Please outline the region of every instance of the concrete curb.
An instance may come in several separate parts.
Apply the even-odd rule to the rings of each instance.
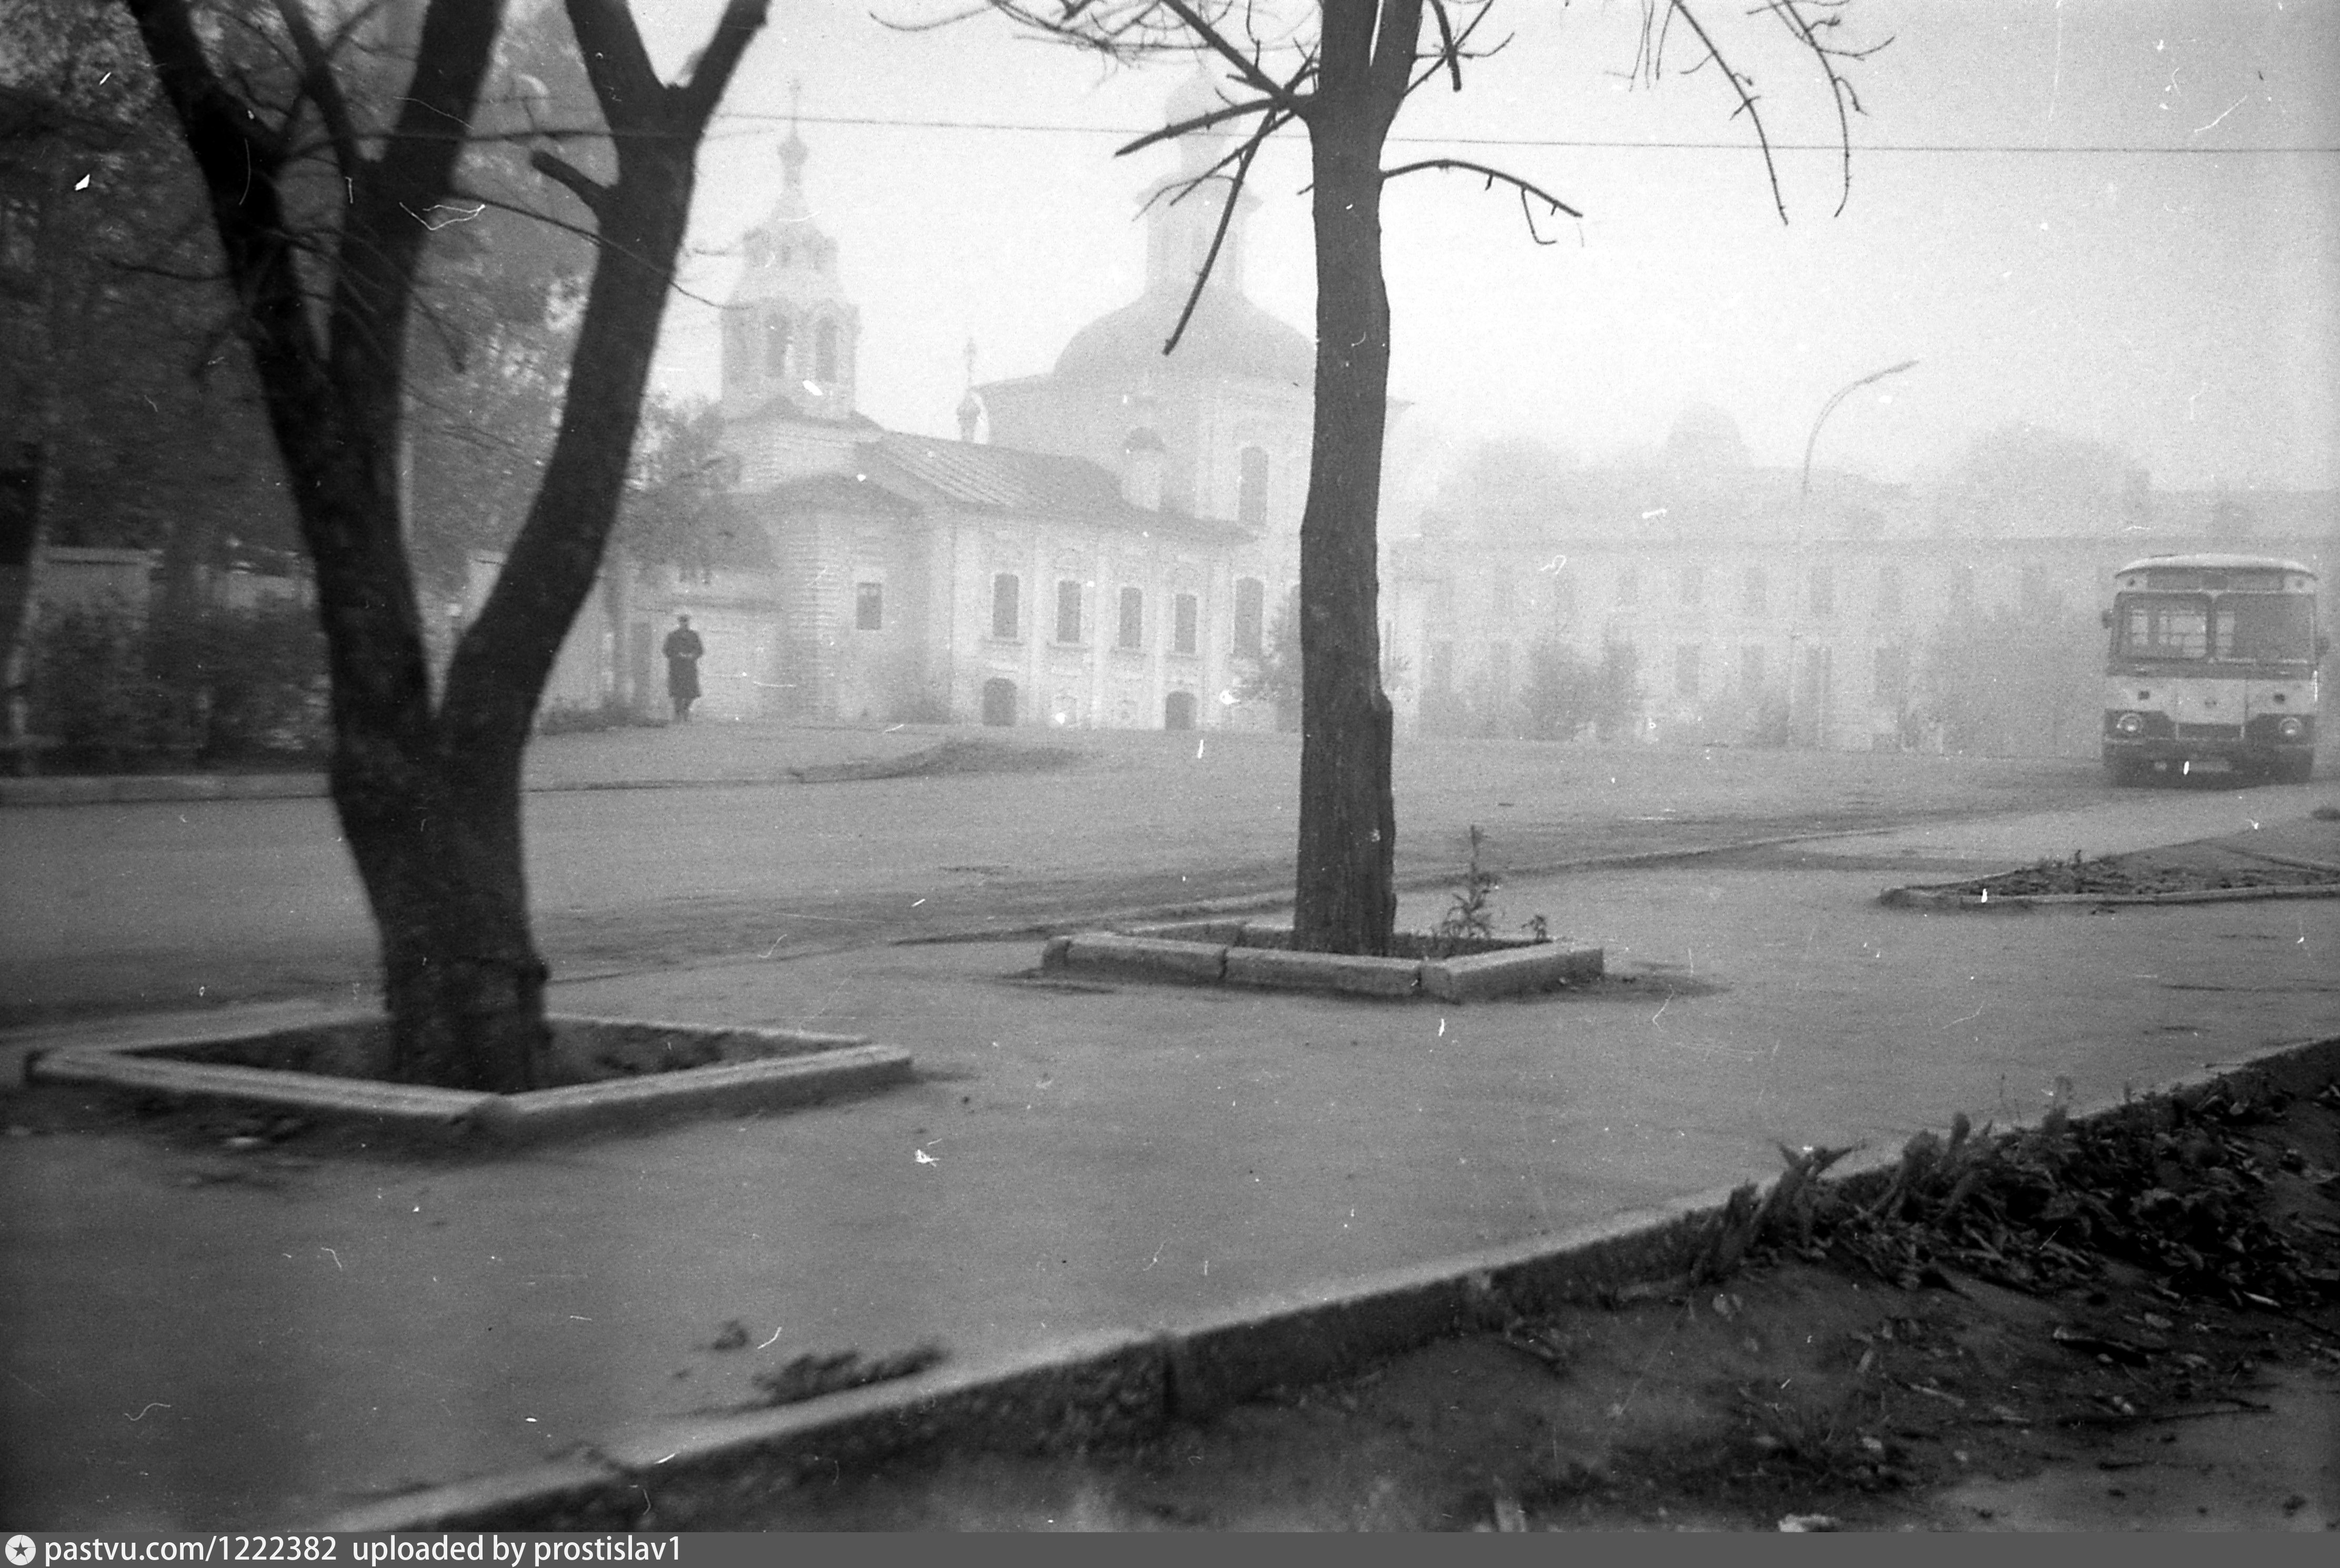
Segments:
[[[430,1488],[339,1513],[315,1527],[338,1532],[619,1528],[645,1522],[664,1485],[756,1493],[833,1466],[867,1464],[954,1436],[1015,1452],[1066,1452],[1106,1437],[1145,1435],[1174,1421],[1196,1419],[1272,1387],[1324,1380],[1451,1334],[1563,1304],[1647,1298],[1680,1290],[1716,1258],[1751,1189],[1760,1197],[1774,1182],[1712,1191],[1569,1232],[1251,1303],[1170,1328],[1104,1332],[981,1365],[952,1366],[783,1407],[710,1414],[654,1424],[564,1464]],[[2111,1100],[2077,1119],[2089,1121],[2149,1113],[2161,1102],[2197,1097],[2213,1085],[2249,1077],[2258,1092],[2312,1093],[2340,1073],[2340,1036],[2279,1047],[2248,1062],[2208,1065],[2138,1099]],[[1899,1148],[1859,1151],[1821,1178],[1858,1199],[1880,1190],[1901,1156]]]
[[[0,779],[0,808],[62,807],[107,804],[327,798],[329,791],[327,776],[317,774],[64,776]],[[747,789],[910,776],[932,758],[924,752],[898,761],[813,765],[756,777],[648,779],[571,780],[523,782],[523,793]]]
[[[1050,937],[1043,946],[1040,968],[1045,974],[1090,973],[1168,982],[1343,994],[1398,1001],[1425,996],[1454,1003],[1519,996],[1597,980],[1604,972],[1605,951],[1599,948],[1503,937],[1485,938],[1493,950],[1441,958],[1382,958],[1291,950],[1288,923],[1220,919],[1138,926],[1127,932],[1089,931]]]
[[[0,808],[178,801],[204,801],[319,798],[328,793],[324,774],[295,774],[69,776],[0,779]]]
[[[1961,890],[1960,886],[1896,888],[1880,894],[1878,902],[1884,907],[1986,911],[2042,908],[2176,905],[2282,899],[2340,898],[2340,882],[2324,885],[2292,885],[2187,890],[2152,894],[2034,894],[1995,897]]]
[[[306,1037],[379,1024],[371,1018],[243,1036],[211,1034],[196,1039],[72,1044],[35,1050],[25,1058],[27,1083],[74,1084],[119,1092],[353,1122],[441,1139],[480,1136],[505,1146],[636,1127],[670,1115],[729,1114],[798,1106],[907,1081],[914,1068],[909,1053],[862,1037],[555,1016],[551,1025],[624,1036],[741,1040],[778,1053],[762,1058],[501,1096],[245,1066],[173,1059],[161,1054],[195,1044],[218,1046],[242,1039]]]

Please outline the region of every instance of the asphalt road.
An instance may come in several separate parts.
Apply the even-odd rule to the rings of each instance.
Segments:
[[[1103,738],[1076,770],[838,785],[550,793],[530,798],[540,904],[556,961],[605,942],[629,972],[557,985],[560,1011],[865,1030],[914,1053],[917,1083],[788,1116],[711,1119],[476,1162],[242,1149],[106,1123],[0,1139],[0,1431],[14,1440],[2,1502],[25,1522],[72,1528],[254,1527],[642,1434],[752,1397],[754,1374],[801,1354],[892,1350],[936,1338],[970,1365],[1087,1333],[1288,1302],[1331,1282],[1518,1244],[1777,1169],[1776,1142],[1887,1145],[1962,1110],[1978,1122],[2033,1112],[2068,1082],[2084,1106],[2329,1028],[2338,904],[2259,903],[2005,918],[1879,910],[1878,888],[2077,850],[2097,855],[2302,817],[2333,788],[2114,793],[2079,765],[1489,746],[1409,749],[1400,762],[1403,863],[1433,884],[1405,900],[1409,924],[1434,918],[1470,821],[1488,823],[1499,866],[1768,838],[1891,820],[1891,831],[1786,852],[1512,879],[1502,910],[1599,941],[1638,981],[1530,1005],[1372,1007],[1342,997],[1027,982],[1034,942],[867,948],[885,936],[1185,886],[1205,894],[1280,883],[1293,758],[1289,742]],[[333,962],[362,974],[366,929],[321,802],[3,811],[6,983],[87,1009],[136,1005],[198,975],[284,987]],[[731,1319],[754,1329],[747,1347],[717,1349]]]
[[[1041,921],[1202,898],[1272,895],[1288,886],[1299,748],[1292,736],[1104,734],[1014,739],[1076,750],[1071,768],[817,784],[771,782],[775,750],[812,737],[831,755],[897,756],[917,738],[878,731],[858,736],[742,727],[680,735],[570,736],[538,742],[526,814],[532,894],[540,942],[558,978],[792,956],[923,935],[1016,928]],[[0,814],[0,1023],[370,988],[374,978],[372,926],[327,800],[312,799],[14,808]],[[2088,804],[2109,797],[2088,762],[1417,740],[1400,743],[1397,764],[1400,876],[1414,885],[1460,882],[1469,824],[1486,827],[1491,863],[1512,870],[1787,836]]]

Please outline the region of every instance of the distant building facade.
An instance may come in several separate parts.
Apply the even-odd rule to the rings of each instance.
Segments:
[[[1590,665],[1623,648],[1640,684],[1629,729],[1650,741],[1782,744],[1835,749],[1943,748],[1945,719],[1965,698],[1943,659],[1960,631],[2054,625],[2065,630],[2075,712],[2040,729],[2048,749],[2078,753],[2097,743],[2087,707],[2102,663],[2090,632],[2113,571],[2139,556],[2208,548],[2297,558],[2323,574],[2328,625],[2333,567],[2340,564],[2340,498],[2329,492],[2221,495],[2137,491],[2119,498],[2113,512],[2003,520],[1988,534],[1936,496],[1837,473],[1800,473],[1749,465],[1729,421],[1710,409],[1686,413],[1657,461],[1637,467],[1580,471],[1556,485],[1540,507],[1500,516],[1427,514],[1419,536],[1393,543],[1382,610],[1408,673],[1393,696],[1403,727],[1514,732],[1539,649],[1562,649]]]

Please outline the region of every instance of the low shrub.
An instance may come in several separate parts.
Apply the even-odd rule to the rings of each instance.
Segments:
[[[57,762],[68,769],[116,769],[159,764],[322,757],[330,743],[330,719],[322,636],[308,609],[291,604],[191,616],[144,615],[114,601],[45,610],[36,630],[29,696],[31,729],[57,742]]]

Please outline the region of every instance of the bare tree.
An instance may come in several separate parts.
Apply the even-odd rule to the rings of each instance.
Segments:
[[[1416,173],[1462,173],[1515,194],[1534,237],[1536,215],[1579,214],[1530,180],[1475,160],[1440,156],[1383,167],[1383,147],[1399,111],[1415,92],[1441,81],[1459,94],[1467,67],[1502,46],[1480,38],[1495,0],[1325,0],[1280,9],[1255,0],[985,0],[946,19],[952,22],[987,8],[1041,35],[1126,61],[1169,54],[1200,57],[1225,74],[1217,105],[1126,144],[1122,154],[1200,134],[1227,137],[1232,147],[1166,198],[1183,201],[1206,186],[1224,191],[1218,227],[1165,352],[1173,351],[1200,298],[1258,154],[1270,136],[1297,123],[1309,137],[1316,276],[1314,448],[1301,532],[1302,767],[1293,944],[1306,950],[1385,954],[1394,921],[1392,710],[1379,676],[1376,539],[1392,326],[1382,268],[1381,194],[1390,180]],[[1636,74],[1654,82],[1672,52],[1690,51],[1685,71],[1720,76],[1770,161],[1771,149],[1753,78],[1731,66],[1691,0],[1644,0]],[[1757,0],[1751,14],[1780,25],[1818,70],[1839,119],[1849,184],[1849,115],[1860,107],[1844,68],[1871,51],[1837,41],[1845,0]],[[1770,193],[1784,222],[1787,213],[1773,171]]]
[[[332,794],[379,930],[398,1077],[506,1092],[535,1084],[546,1046],[542,963],[528,922],[520,812],[521,763],[534,711],[567,629],[592,587],[617,512],[646,382],[691,201],[699,142],[745,50],[766,19],[768,0],[732,0],[680,83],[659,80],[624,0],[566,0],[566,10],[603,124],[614,174],[597,179],[546,144],[530,162],[580,201],[597,249],[557,433],[536,494],[484,610],[461,637],[434,701],[402,515],[398,459],[408,342],[430,236],[469,211],[460,176],[503,14],[501,0],[431,0],[411,38],[411,69],[386,63],[378,6],[305,9],[303,0],[232,0],[198,16],[196,0],[125,0],[201,175],[276,442],[295,490],[304,545],[313,562],[332,686]],[[389,72],[392,91],[369,96],[360,90]],[[388,9],[392,35],[412,7]]]

